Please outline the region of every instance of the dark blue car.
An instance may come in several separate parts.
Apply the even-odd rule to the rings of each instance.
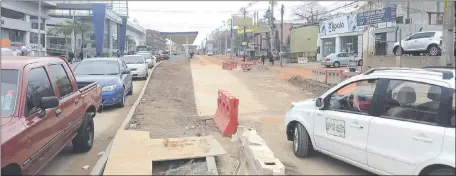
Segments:
[[[103,106],[107,106],[116,105],[120,107],[123,107],[125,103],[125,97],[128,95],[132,95],[133,91],[132,74],[131,76],[130,71],[127,66],[121,59],[117,58],[93,58],[89,59],[86,59],[77,64],[74,69],[74,73],[79,87],[82,87],[86,85],[91,83],[96,82],[102,87],[102,102]]]

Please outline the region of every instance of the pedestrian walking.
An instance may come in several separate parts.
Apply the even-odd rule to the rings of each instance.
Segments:
[[[116,54],[119,59],[121,56],[120,50],[117,50]]]
[[[264,66],[266,58],[266,55],[263,53],[261,56],[261,61],[263,66]]]
[[[73,63],[73,60],[75,56],[73,52],[70,52],[69,55],[69,60],[67,60],[71,63]]]
[[[270,52],[268,52],[268,58],[271,63],[271,66],[274,66],[274,57],[272,53]]]

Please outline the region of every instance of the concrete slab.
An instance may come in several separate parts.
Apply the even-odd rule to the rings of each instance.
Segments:
[[[157,139],[151,139],[148,131],[140,131],[120,130],[116,134],[103,175],[152,175],[152,161],[158,161],[173,160],[193,158],[200,158],[210,156],[222,155],[226,153],[225,151],[215,138],[214,136],[177,138]]]

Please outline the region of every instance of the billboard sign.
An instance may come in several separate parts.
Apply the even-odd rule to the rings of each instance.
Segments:
[[[242,26],[252,26],[253,22],[253,19],[251,18],[246,18],[234,17],[233,20],[233,25]]]
[[[381,23],[394,22],[396,21],[396,8],[392,7],[386,7],[386,8],[370,11],[359,13],[357,15],[357,25],[360,26],[375,24]]]

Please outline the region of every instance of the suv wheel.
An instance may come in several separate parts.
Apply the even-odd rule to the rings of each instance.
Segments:
[[[93,145],[94,137],[94,124],[93,119],[90,113],[91,112],[86,112],[85,119],[82,124],[78,131],[77,135],[72,141],[73,147],[73,151],[77,153],[87,152],[90,151]]]
[[[393,51],[394,55],[398,56],[400,54],[398,53],[403,53],[403,52],[402,48],[396,47],[395,47]]]
[[[434,45],[430,45],[428,48],[428,50],[427,50],[430,56],[437,56],[439,54],[439,50],[438,46]]]

